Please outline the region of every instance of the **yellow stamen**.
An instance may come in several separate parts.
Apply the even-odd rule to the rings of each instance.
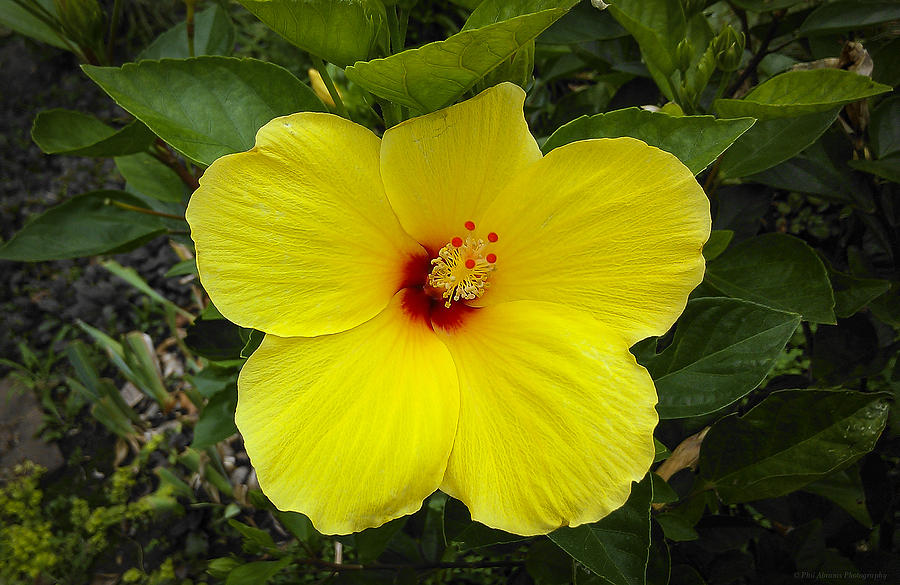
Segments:
[[[449,308],[453,301],[478,299],[489,285],[487,281],[489,274],[494,270],[494,264],[486,259],[484,252],[487,244],[484,240],[468,237],[463,241],[459,238],[454,238],[455,242],[448,243],[439,251],[438,256],[430,261],[434,266],[428,277],[429,286],[442,291],[442,296],[445,300],[445,307]]]

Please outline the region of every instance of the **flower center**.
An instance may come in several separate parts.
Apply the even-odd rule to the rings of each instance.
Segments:
[[[485,253],[489,244],[498,241],[497,233],[492,232],[487,235],[487,241],[471,236],[452,238],[450,242],[440,249],[437,257],[431,260],[433,267],[427,281],[428,285],[440,292],[441,296],[445,301],[445,307],[450,308],[452,301],[473,300],[481,297],[489,285],[488,277],[495,268],[497,257],[492,253]],[[475,222],[467,221],[464,226],[470,233],[475,231]]]

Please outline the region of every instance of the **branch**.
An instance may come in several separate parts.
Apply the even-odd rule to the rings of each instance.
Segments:
[[[757,68],[762,59],[769,54],[768,49],[769,46],[776,36],[778,28],[781,13],[774,13],[772,20],[771,25],[759,48],[754,54],[747,66],[725,92],[725,95],[734,96],[749,76],[755,74]]]
[[[171,168],[191,190],[192,192],[199,188],[199,182],[197,178],[189,172],[187,168],[171,153],[162,139],[157,139],[155,146],[157,147],[150,153],[167,166]]]

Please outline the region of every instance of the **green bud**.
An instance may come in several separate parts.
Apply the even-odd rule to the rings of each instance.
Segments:
[[[54,0],[65,35],[83,49],[95,50],[103,46],[106,18],[97,0]]]
[[[680,41],[676,47],[675,56],[675,63],[679,70],[683,72],[688,70],[693,59],[694,49],[692,43],[686,38]]]
[[[719,35],[713,40],[716,59],[716,64],[719,69],[726,72],[734,71],[739,68],[742,59],[744,48],[745,38],[743,33],[739,33],[733,29],[730,25],[726,25]]]

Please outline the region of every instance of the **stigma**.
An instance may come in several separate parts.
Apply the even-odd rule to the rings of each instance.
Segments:
[[[495,254],[487,252],[488,244],[498,241],[497,233],[490,232],[486,240],[468,235],[464,237],[455,237],[439,250],[437,257],[431,260],[433,267],[428,277],[427,284],[433,289],[438,292],[444,300],[445,307],[449,308],[453,302],[464,300],[474,300],[481,297],[489,286],[488,278],[494,269],[497,258]],[[475,222],[467,221],[464,226],[468,232],[475,232]]]

